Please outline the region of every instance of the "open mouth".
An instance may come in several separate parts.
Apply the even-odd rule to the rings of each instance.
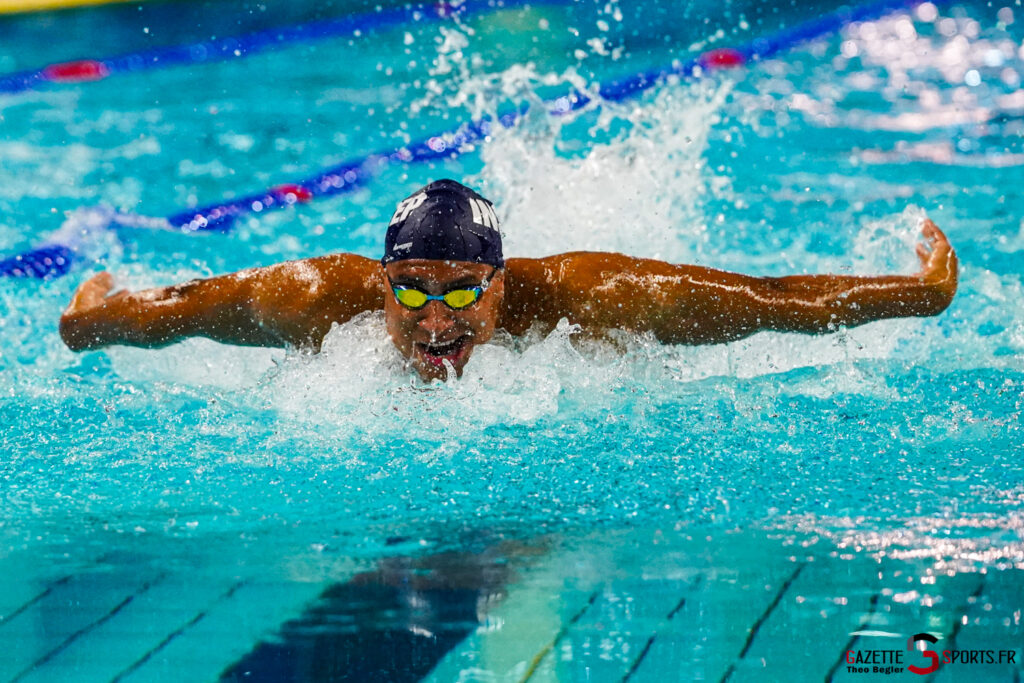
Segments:
[[[417,343],[416,346],[425,360],[438,367],[442,366],[444,361],[446,360],[454,364],[461,356],[468,346],[470,338],[469,335],[464,335],[453,340],[445,342]]]

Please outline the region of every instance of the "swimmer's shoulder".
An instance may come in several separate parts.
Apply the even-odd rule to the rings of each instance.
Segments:
[[[506,258],[505,297],[501,326],[513,334],[522,334],[539,322],[544,327],[552,327],[563,317],[574,318],[580,294],[595,284],[604,272],[611,270],[621,270],[629,259],[621,254],[606,252],[573,251],[537,258]]]
[[[301,264],[317,272],[324,278],[348,288],[379,290],[381,286],[380,281],[380,261],[353,253],[335,253],[294,262],[292,263]]]
[[[321,297],[344,298],[382,293],[378,261],[360,255],[348,253],[338,253],[304,259],[287,261],[264,267],[240,271],[232,276],[241,281],[251,279],[258,283],[260,289],[279,297],[282,303],[288,301],[314,301]]]
[[[287,271],[290,282],[295,284],[296,293],[305,295],[307,304],[314,307],[336,309],[340,311],[335,317],[347,318],[365,310],[375,310],[383,307],[384,289],[378,260],[351,253],[337,253],[302,260],[287,262],[279,266]]]
[[[623,327],[641,329],[636,320],[652,317],[652,313],[646,303],[650,297],[635,296],[637,290],[669,281],[685,283],[688,267],[611,252],[575,251],[538,258],[513,258],[506,261],[506,298],[501,325],[512,334],[522,334],[536,322],[550,329],[563,318],[589,329],[607,329]]]
[[[593,281],[605,278],[610,274],[626,273],[662,263],[629,256],[617,252],[574,251],[536,258],[510,258],[506,260],[506,277],[524,286],[543,291],[576,291],[581,286],[589,286]]]
[[[379,261],[355,254],[339,253],[305,259],[289,261],[254,270],[259,282],[254,293],[255,303],[262,311],[265,317],[274,319],[282,337],[297,346],[317,346],[334,322],[342,323],[363,312],[383,309],[384,293],[379,272]],[[237,276],[246,277],[246,271],[241,271]]]

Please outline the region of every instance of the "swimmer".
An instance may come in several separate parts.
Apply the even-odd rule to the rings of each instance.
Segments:
[[[490,201],[454,180],[438,180],[399,203],[386,231],[384,255],[379,261],[353,254],[335,254],[263,267],[162,288],[110,294],[114,278],[103,271],[80,285],[60,320],[60,335],[69,348],[79,351],[117,344],[156,348],[196,335],[236,345],[285,346],[317,350],[334,323],[343,323],[364,312],[383,310],[390,339],[424,381],[447,378],[449,367],[459,376],[476,346],[488,342],[498,328],[519,336],[535,325],[548,332],[564,317],[595,337],[615,329],[651,334],[665,344],[721,344],[765,330],[821,334],[886,318],[938,315],[949,306],[957,289],[957,258],[945,235],[928,219],[922,227],[925,242],[916,246],[922,269],[914,275],[851,276],[839,275],[751,276],[612,253],[573,252],[538,258],[504,258],[496,215]]]

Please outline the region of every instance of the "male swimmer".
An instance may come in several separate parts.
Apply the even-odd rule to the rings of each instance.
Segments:
[[[809,333],[824,333],[885,318],[937,315],[949,306],[957,289],[957,258],[944,233],[926,219],[917,251],[923,268],[917,274],[872,276],[810,275],[762,278],[611,253],[573,252],[539,258],[503,258],[498,222],[490,202],[454,180],[441,180],[428,185],[399,203],[386,232],[384,257],[379,261],[352,254],[336,254],[275,265],[163,288],[109,295],[114,279],[104,271],[80,285],[60,321],[61,337],[75,351],[115,344],[160,347],[194,335],[232,344],[318,348],[334,323],[343,323],[363,312],[384,309],[388,335],[424,381],[447,377],[449,365],[460,376],[475,347],[488,341],[499,327],[517,336],[536,324],[549,331],[563,318],[595,335],[614,329],[653,334],[660,342],[676,344],[724,343],[764,330]]]

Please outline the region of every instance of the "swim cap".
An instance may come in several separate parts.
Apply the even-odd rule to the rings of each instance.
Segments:
[[[504,267],[498,221],[491,203],[476,192],[453,180],[443,179],[427,185],[399,203],[387,229],[384,255],[380,262],[385,265],[393,261],[417,259],[464,261],[489,264],[497,268]]]

